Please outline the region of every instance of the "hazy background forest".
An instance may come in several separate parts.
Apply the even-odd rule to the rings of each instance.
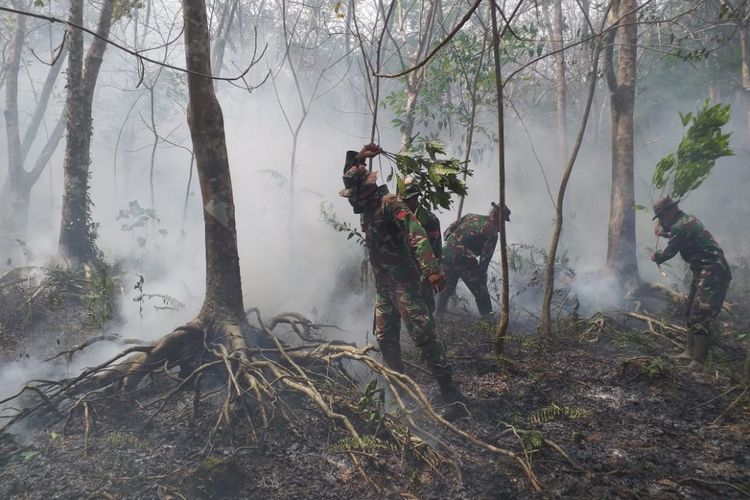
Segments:
[[[208,3],[214,43],[215,75],[233,77],[243,71],[254,54],[264,53],[242,81],[215,83],[225,116],[230,162],[235,189],[244,289],[248,302],[270,311],[296,310],[338,320],[337,307],[320,299],[337,294],[342,267],[358,267],[361,256],[354,244],[332,230],[321,215],[321,203],[341,221],[357,224],[346,202],[337,196],[343,153],[370,141],[368,82],[361,47],[371,61],[382,25],[383,4],[357,1],[357,27],[353,21],[354,6],[332,2],[216,2]],[[142,65],[131,55],[109,46],[106,51],[94,97],[91,178],[92,220],[98,224],[98,244],[108,260],[120,260],[134,283],[142,273],[147,291],[171,295],[189,306],[200,302],[202,281],[201,206],[194,176],[190,188],[191,148],[185,118],[186,74],[149,63]],[[732,105],[732,146],[737,156],[724,160],[704,186],[684,203],[687,210],[700,214],[734,261],[748,254],[749,204],[742,188],[747,185],[747,93],[743,87],[739,24],[715,2],[648,2],[639,8],[639,43],[635,114],[635,186],[637,203],[648,207],[656,196],[650,181],[656,161],[679,142],[682,132],[678,112],[689,112],[708,96]],[[555,49],[551,5],[529,4],[520,9],[504,44],[504,73],[523,68],[506,85],[507,200],[513,212],[508,241],[546,248],[555,211],[552,200],[565,160],[559,149],[554,57],[532,61]],[[587,132],[573,174],[566,206],[562,250],[578,272],[604,266],[611,175],[609,113],[606,82],[599,82]],[[479,62],[487,14],[481,8],[461,32],[426,68],[418,97],[411,136],[440,138],[455,157],[462,157],[467,126],[467,80]],[[121,3],[109,38],[180,68],[183,55],[178,2]],[[464,211],[485,213],[490,201],[498,199],[492,66],[484,55],[479,76],[479,101],[470,166],[474,170]],[[43,264],[56,250],[61,205],[63,145],[59,145],[31,193],[28,233],[11,236],[25,242],[35,264]],[[589,33],[578,2],[562,3],[562,40],[565,50],[567,148],[577,130],[583,105],[590,43],[580,43]],[[63,39],[64,27],[29,18],[19,77],[19,117],[24,131],[55,50]],[[381,50],[383,72],[395,72],[409,64],[426,27],[430,4],[400,2]],[[405,116],[404,78],[381,80],[376,140],[387,151],[399,151]],[[432,40],[441,40],[464,11],[469,2],[441,2],[430,27]],[[653,242],[650,216],[637,215],[638,250],[643,278],[661,278],[646,259]],[[39,126],[37,145],[50,133],[64,106],[64,68]],[[153,212],[144,226],[127,229],[133,220],[117,216],[133,202]],[[33,6],[33,12],[65,18],[65,4],[54,2]],[[2,35],[8,42],[17,18],[7,14]],[[86,10],[87,24],[93,27],[99,4],[94,3]],[[147,314],[136,329],[163,331],[163,322],[150,327]],[[455,210],[439,214],[444,228],[455,216]],[[600,17],[602,4],[588,6],[592,20]],[[377,166],[387,175],[394,166],[384,160]],[[294,195],[288,189],[294,153]],[[295,152],[292,130],[299,126]],[[125,310],[135,307],[125,295]],[[14,262],[22,258],[17,244]]]
[[[469,144],[471,176],[462,213],[486,213],[499,196],[497,108],[487,2],[452,1],[206,0],[215,91],[222,106],[234,195],[244,303],[272,315],[293,310],[317,322],[341,326],[340,339],[372,342],[372,293],[363,270],[363,248],[340,226],[360,224],[346,200],[338,196],[345,152],[373,141],[390,153],[425,139],[441,140],[449,156],[463,159]],[[735,286],[746,287],[750,235],[750,10],[742,0],[620,0],[613,5],[586,0],[547,0],[540,2],[496,2],[511,22],[500,18],[505,123],[506,201],[513,213],[507,231],[512,256],[535,261],[531,269],[511,268],[511,315],[527,311],[536,326],[541,305],[542,267],[553,229],[558,185],[579,129],[588,91],[592,53],[599,58],[592,108],[565,198],[564,221],[558,258],[580,277],[611,265],[607,259],[613,170],[609,70],[623,72],[623,47],[635,46],[634,151],[634,202],[621,207],[635,222],[635,247],[640,278],[684,292],[687,269],[678,258],[659,269],[649,259],[655,245],[650,206],[659,195],[651,180],[657,161],[678,145],[684,131],[679,114],[696,110],[706,99],[731,105],[731,157],[722,158],[706,182],[680,204],[706,224],[736,269]],[[92,131],[89,187],[91,234],[105,261],[118,266],[118,320],[101,324],[103,331],[152,342],[193,317],[203,301],[205,274],[203,208],[186,116],[188,93],[181,2],[169,0],[92,0],[83,4],[83,26],[95,32],[104,8],[113,12],[91,105]],[[58,248],[63,200],[67,121],[66,100],[70,37],[62,20],[69,19],[69,3],[40,0],[0,0],[0,43],[4,47],[0,77],[5,120],[0,121],[0,199],[0,275],[22,265],[49,269],[66,263]],[[627,306],[616,273],[573,285],[585,314]],[[41,369],[33,350],[28,360],[0,367],[1,397]],[[600,25],[611,30],[618,10],[634,15],[637,43],[597,36]],[[98,346],[66,368],[73,371],[121,350],[115,346]],[[21,183],[30,194],[27,222],[10,195]],[[385,182],[395,165],[381,156],[372,163]],[[457,199],[451,210],[437,213],[444,229],[457,217]],[[596,49],[597,38],[611,44],[613,55]],[[427,59],[428,63],[405,75],[393,76]],[[84,52],[97,39],[85,33]]]

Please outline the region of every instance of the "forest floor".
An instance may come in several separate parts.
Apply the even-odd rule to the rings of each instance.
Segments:
[[[207,436],[215,420],[217,399],[203,398],[196,413],[191,392],[179,393],[161,413],[148,404],[113,400],[92,408],[94,425],[87,430],[82,418],[50,426],[33,420],[0,437],[0,498],[508,498],[554,497],[583,498],[744,498],[750,495],[750,397],[733,404],[742,389],[729,390],[741,383],[744,350],[733,335],[722,334],[723,349],[715,348],[704,371],[695,372],[665,358],[678,337],[619,312],[586,319],[568,319],[562,333],[545,343],[522,325],[512,325],[501,370],[490,355],[494,325],[458,315],[439,327],[452,359],[457,381],[467,397],[471,417],[456,421],[458,427],[490,443],[527,454],[544,492],[535,494],[517,464],[472,447],[457,447],[453,456],[464,477],[460,484],[449,466],[435,469],[376,444],[359,452],[368,479],[354,466],[333,423],[301,401],[297,433],[280,426],[265,430],[241,424],[219,431],[207,449]],[[33,299],[49,307],[32,311],[23,300],[10,309],[6,294],[0,319],[0,367],[12,365],[29,352],[42,359],[100,332],[91,321],[91,303],[40,294]],[[406,370],[434,396],[435,383],[412,365]],[[406,339],[406,359],[421,367],[415,351]],[[566,460],[550,443],[556,443],[570,458]],[[433,433],[448,440],[447,432],[433,428]]]

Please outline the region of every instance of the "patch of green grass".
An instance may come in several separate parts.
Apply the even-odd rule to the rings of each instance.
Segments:
[[[386,442],[374,436],[368,435],[364,435],[358,439],[351,437],[342,438],[332,445],[331,451],[338,452],[359,451],[370,454],[376,454],[377,452],[389,448]]]
[[[622,332],[614,339],[614,343],[620,347],[623,348],[635,346],[635,347],[646,348],[650,347],[650,337],[648,333],[641,330],[629,330],[631,331]]]
[[[670,363],[665,359],[658,357],[654,357],[649,359],[641,366],[640,373],[651,380],[663,378],[670,374]]]
[[[148,447],[144,441],[132,434],[123,432],[114,431],[106,433],[101,439],[101,442],[107,446],[114,447],[122,447],[142,449]]]

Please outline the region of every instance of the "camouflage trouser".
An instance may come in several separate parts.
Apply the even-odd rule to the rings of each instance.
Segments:
[[[430,313],[434,315],[435,309],[435,298],[434,293],[428,279],[423,277],[420,284],[423,298],[424,298],[425,304],[430,312]]]
[[[443,347],[436,340],[433,316],[425,303],[421,284],[388,283],[388,286],[377,286],[375,317],[375,335],[379,343],[385,363],[392,369],[403,371],[403,364],[401,356],[400,337],[401,320],[403,319],[409,333],[420,350],[426,363],[441,385],[451,379],[451,368],[447,361]]]
[[[473,295],[480,315],[484,316],[492,312],[492,307],[487,285],[487,277],[486,273],[479,269],[479,265],[475,258],[464,256],[458,256],[451,258],[444,257],[442,264],[442,270],[445,276],[446,282],[446,287],[442,293],[438,296],[435,314],[440,315],[444,313],[448,300],[454,295],[459,279],[463,281]]]
[[[731,274],[727,266],[721,265],[714,265],[693,273],[693,278],[687,304],[686,314],[688,318],[687,322],[688,328],[694,335],[711,335],[711,323],[719,316],[731,279]]]

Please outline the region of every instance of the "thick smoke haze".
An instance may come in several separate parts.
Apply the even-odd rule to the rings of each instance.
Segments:
[[[312,102],[297,144],[294,217],[291,221],[289,182],[292,137],[279,104],[280,100],[293,124],[300,116],[299,100],[287,66],[278,71],[283,52],[272,38],[262,61],[248,75],[248,82],[263,82],[268,70],[274,71],[278,98],[270,78],[251,92],[220,81],[217,86],[223,110],[235,202],[245,306],[260,308],[266,318],[285,311],[296,311],[318,322],[338,324],[346,332],[334,334],[362,343],[372,328],[372,295],[351,292],[363,259],[363,249],[327,224],[321,216],[321,204],[328,206],[338,219],[359,227],[347,201],[339,197],[344,152],[369,142],[370,116],[356,63],[348,70],[344,62],[322,80],[322,96]],[[91,188],[94,221],[100,224],[98,244],[109,261],[121,261],[124,271],[121,313],[124,323],[109,327],[124,337],[154,340],[194,316],[201,304],[205,274],[202,212],[197,175],[193,171],[184,222],[183,207],[190,171],[190,139],[185,116],[187,97],[184,74],[146,64],[144,83],[138,88],[137,67],[131,57],[109,46],[95,96]],[[517,103],[524,124],[515,113],[506,112],[507,203],[513,214],[508,229],[509,242],[547,248],[554,218],[554,206],[547,189],[555,196],[565,159],[558,154],[554,110],[542,111]],[[608,95],[599,85],[593,115],[567,192],[562,247],[577,273],[600,269],[605,262],[611,174]],[[707,182],[684,202],[683,209],[700,217],[733,259],[749,255],[748,152],[746,120],[738,103],[732,120],[734,158],[722,159]],[[668,151],[675,148],[682,134],[678,113],[694,110],[704,95],[666,104],[655,119],[636,121],[636,202],[647,207],[659,195],[650,189],[654,164]],[[62,143],[33,192],[28,241],[36,264],[45,265],[56,250],[62,191],[62,160],[64,147]],[[497,151],[491,143],[473,161],[464,213],[486,213],[498,196]],[[648,258],[655,242],[650,211],[636,215],[641,277],[668,284]],[[398,151],[401,133],[391,124],[391,111],[380,108],[378,143],[387,151]],[[144,227],[122,230],[130,221],[117,216],[134,200],[157,215]],[[158,296],[145,301],[141,313],[134,284],[144,276],[144,293],[167,295],[185,304],[179,311],[156,309],[163,304]],[[222,75],[239,74],[253,47],[228,48]],[[154,116],[160,140],[154,154],[154,205],[150,200],[149,179],[153,140],[149,87],[156,75]],[[0,373],[5,386],[16,386],[33,363],[29,361]],[[22,79],[22,125],[27,122],[34,96],[27,78]],[[569,138],[574,136],[579,123],[582,95],[571,96]],[[63,75],[56,89],[49,116],[62,109],[65,97]],[[30,74],[37,81],[45,75],[46,67],[25,54]],[[302,81],[303,94],[310,96],[317,76],[309,67]],[[175,65],[184,65],[179,42],[168,57]],[[455,219],[455,210],[438,214],[444,228]],[[104,348],[91,358],[83,357],[78,367],[112,353]],[[488,130],[494,128],[493,116],[484,111],[479,119]],[[384,157],[375,161],[385,177],[392,167]],[[162,44],[156,32],[146,36],[147,47]],[[447,149],[459,157],[460,132]],[[605,282],[587,293],[595,297],[610,285]],[[127,44],[120,26],[112,36]],[[682,277],[681,264],[673,264],[674,276]],[[384,82],[384,94],[394,90],[396,84]],[[7,156],[2,140],[0,156]],[[522,304],[534,310],[540,304]]]

